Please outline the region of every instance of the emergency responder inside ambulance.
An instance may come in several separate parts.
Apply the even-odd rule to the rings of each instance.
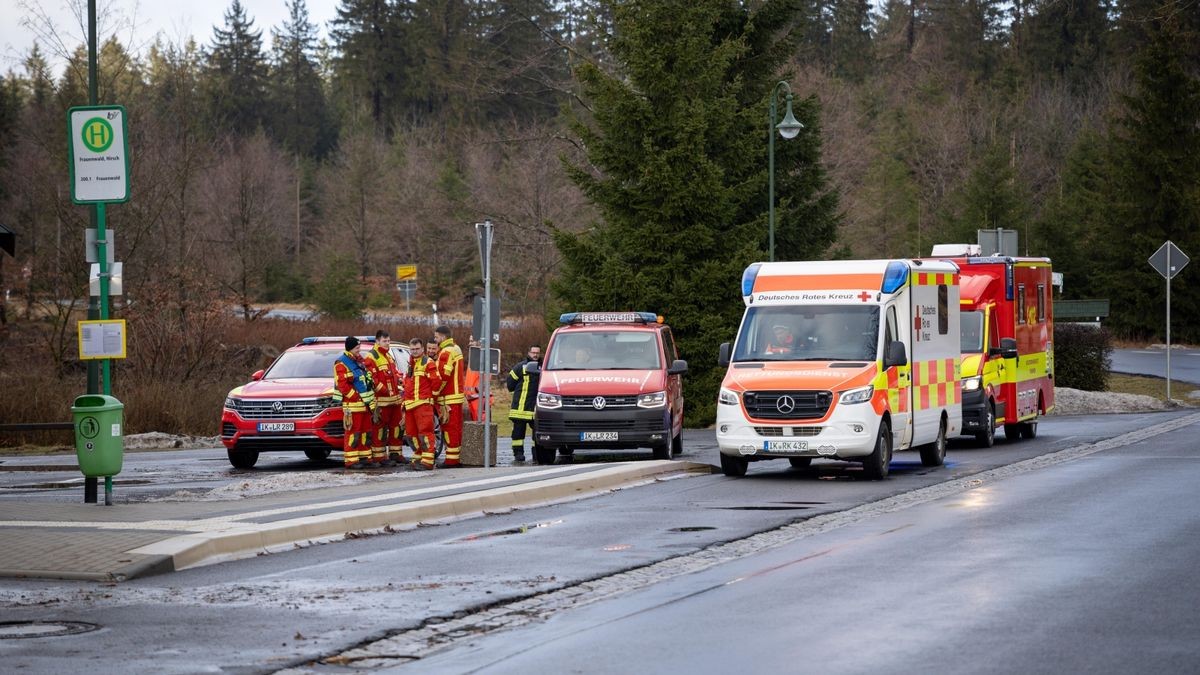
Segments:
[[[530,364],[539,365],[541,360],[541,349],[538,344],[529,348],[526,358],[514,365],[507,375],[506,386],[513,395],[509,418],[513,425],[511,436],[514,462],[525,463],[525,438],[527,429],[532,430],[534,423],[534,414],[540,377],[538,372],[530,373],[527,368]]]
[[[372,449],[372,463],[385,466],[390,466],[404,462],[402,429],[403,419],[403,408],[401,397],[402,377],[390,349],[390,335],[385,329],[376,331],[374,345],[367,353],[364,360],[373,382],[376,401],[379,411],[380,423],[376,425]]]
[[[372,424],[378,424],[380,418],[369,374],[360,359],[358,352],[359,340],[349,335],[345,340],[344,353],[335,360],[333,370],[335,385],[334,400],[340,400],[343,412],[344,438],[343,442],[344,466],[348,469],[365,469],[372,456]]]
[[[440,326],[435,329],[435,338],[438,342],[437,370],[440,382],[436,391],[436,400],[441,427],[446,446],[446,456],[442,466],[449,468],[460,466],[460,455],[462,442],[464,405],[466,401],[465,388],[465,361],[460,347],[456,344],[448,327]]]
[[[791,354],[795,350],[796,344],[794,336],[790,328],[781,324],[772,326],[772,336],[765,350],[765,354]]]

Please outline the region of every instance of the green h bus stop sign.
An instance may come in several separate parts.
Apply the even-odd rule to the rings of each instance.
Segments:
[[[77,204],[125,202],[129,199],[129,165],[128,138],[126,131],[126,113],[123,105],[73,107],[68,112],[68,130],[72,201]]]

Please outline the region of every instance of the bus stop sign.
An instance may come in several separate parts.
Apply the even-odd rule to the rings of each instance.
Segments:
[[[1148,260],[1153,268],[1169,281],[1190,262],[1190,258],[1168,239]]]

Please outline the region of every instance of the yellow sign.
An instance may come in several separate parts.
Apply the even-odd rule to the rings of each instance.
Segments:
[[[124,319],[118,320],[91,320],[78,322],[78,335],[80,360],[99,359],[126,358],[126,323]]]
[[[396,265],[396,281],[415,281],[417,278],[418,265]]]

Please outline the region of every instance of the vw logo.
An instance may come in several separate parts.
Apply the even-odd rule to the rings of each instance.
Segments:
[[[280,401],[274,401],[271,405],[272,410],[277,413],[281,413],[284,408],[284,404]]]
[[[776,407],[778,411],[783,414],[790,414],[796,409],[796,403],[794,398],[789,395],[785,395],[778,398]]]
[[[593,407],[597,410],[602,410],[606,406],[606,402],[605,398],[601,396],[598,396],[593,399],[592,403]]]

